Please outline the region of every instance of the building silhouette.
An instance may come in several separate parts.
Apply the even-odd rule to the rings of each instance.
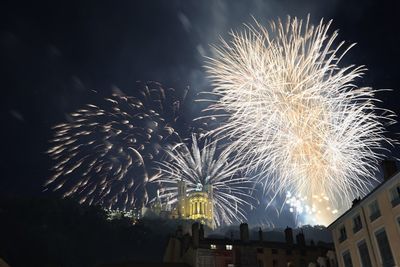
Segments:
[[[202,225],[195,222],[192,226],[192,235],[184,234],[181,227],[177,230],[175,235],[170,238],[164,256],[164,261],[171,263],[185,263],[193,267],[213,266],[214,267],[232,267],[236,266],[245,267],[283,267],[294,266],[307,267],[311,266],[332,267],[336,266],[336,261],[335,254],[333,250],[333,244],[321,243],[323,242],[306,244],[305,235],[301,232],[296,235],[296,243],[293,237],[293,231],[290,227],[285,229],[285,242],[279,242],[265,241],[263,238],[263,233],[260,228],[258,235],[258,240],[251,240],[249,237],[249,231],[248,226],[245,222],[240,225],[240,239],[228,238],[206,238],[204,235],[204,229]]]

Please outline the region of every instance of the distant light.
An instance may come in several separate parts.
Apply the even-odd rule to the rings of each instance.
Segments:
[[[231,245],[226,245],[226,250],[232,250],[233,246]]]

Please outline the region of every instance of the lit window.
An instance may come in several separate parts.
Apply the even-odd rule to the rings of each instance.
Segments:
[[[212,249],[216,249],[216,245],[215,244],[211,244],[210,247]]]
[[[233,246],[231,245],[226,245],[226,250],[232,250]]]
[[[397,185],[390,189],[391,201],[392,207],[394,207],[398,205],[399,203],[400,205],[400,184]]]
[[[376,219],[381,216],[380,210],[379,207],[377,200],[374,201],[369,205],[370,217],[371,222],[375,220]]]

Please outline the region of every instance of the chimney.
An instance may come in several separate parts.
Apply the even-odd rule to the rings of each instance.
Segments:
[[[361,197],[357,197],[359,198],[355,198],[352,202],[352,207],[356,206],[361,200]]]
[[[287,227],[284,232],[285,232],[285,239],[287,244],[289,245],[293,245],[293,232],[292,228],[288,227]]]
[[[241,241],[246,242],[250,241],[249,240],[249,233],[248,224],[246,223],[241,223],[240,226],[240,237]]]
[[[260,226],[258,233],[259,237],[259,241],[263,241],[263,232]]]
[[[200,224],[199,234],[199,238],[200,240],[204,240],[204,228],[203,224]]]
[[[305,237],[303,231],[302,231],[296,235],[296,241],[299,246],[303,246],[304,248],[305,244]]]
[[[199,224],[200,223],[196,222],[192,224],[192,243],[194,248],[198,248],[199,246]]]
[[[383,175],[384,181],[388,180],[389,179],[396,173],[397,173],[397,169],[396,162],[393,160],[386,159],[382,161]]]

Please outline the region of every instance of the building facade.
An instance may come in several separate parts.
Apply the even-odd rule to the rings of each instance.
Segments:
[[[335,254],[333,250],[333,244],[322,243],[314,244],[315,243],[307,244],[303,233],[299,233],[296,237],[296,243],[293,238],[293,232],[291,228],[285,229],[285,242],[280,242],[264,241],[262,232],[260,229],[258,240],[250,240],[248,225],[244,223],[240,225],[240,239],[226,238],[205,238],[203,226],[196,223],[192,225],[192,235],[183,235],[182,229],[178,229],[176,235],[170,238],[166,250],[164,257],[164,262],[177,263],[186,263],[193,267],[287,267],[291,266],[296,267],[308,267],[313,266],[328,267],[332,267],[336,266],[336,261]]]
[[[211,228],[214,228],[213,197],[212,199],[213,191],[211,184],[203,187],[200,183],[195,190],[191,192],[187,192],[186,182],[182,180],[178,182],[178,198],[177,205],[173,209],[171,213],[171,218],[194,220],[206,225]]]
[[[384,178],[386,180],[364,198],[355,200],[352,207],[327,228],[331,230],[338,261],[340,267],[350,267],[354,266],[367,267],[381,266],[386,267],[400,266],[400,172],[395,175]]]
[[[185,181],[182,180],[177,183],[178,194],[176,203],[170,205],[168,199],[165,204],[160,200],[159,196],[147,207],[143,207],[141,210],[141,217],[158,217],[166,219],[180,219],[184,220],[196,221],[207,226],[213,230],[215,226],[214,219],[213,194],[213,189],[211,185],[202,186],[200,183],[195,189],[188,192]]]

